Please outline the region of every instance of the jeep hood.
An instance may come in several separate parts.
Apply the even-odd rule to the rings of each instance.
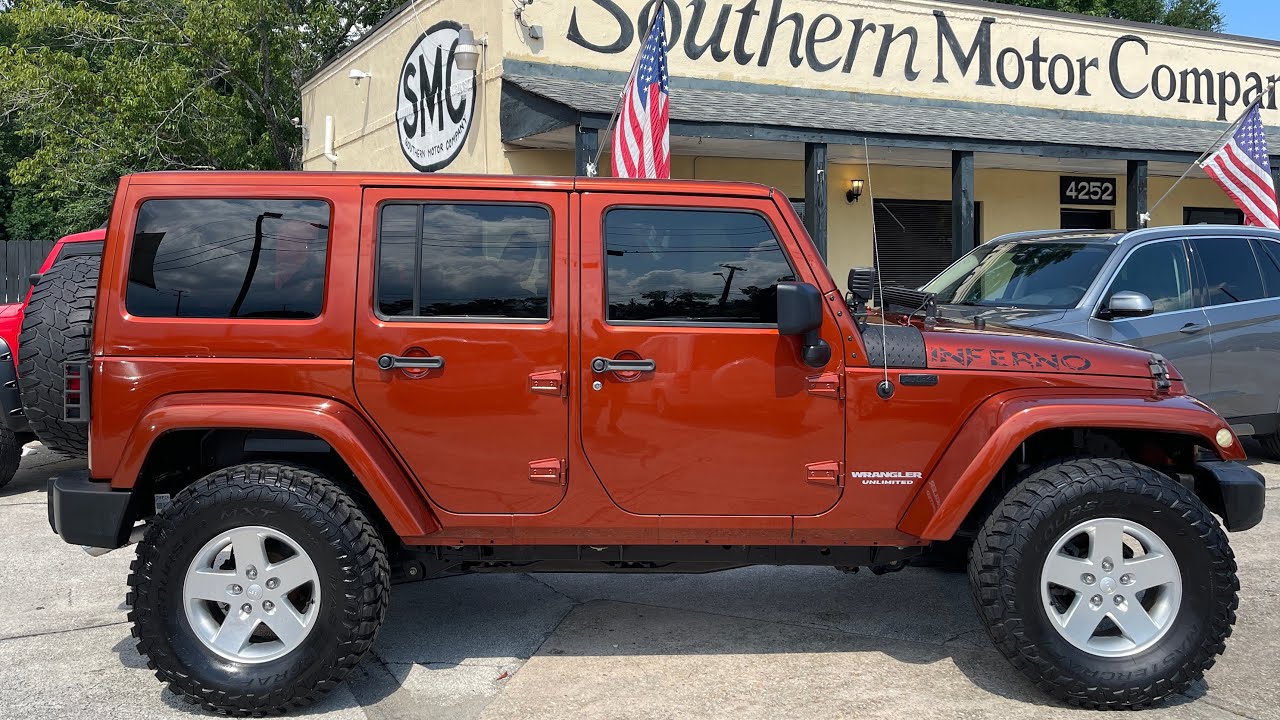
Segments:
[[[1067,311],[1060,309],[1043,309],[946,304],[938,306],[939,314],[943,317],[963,321],[971,321],[976,317],[980,317],[987,323],[1027,327],[1035,327],[1057,322],[1065,317]]]
[[[1153,353],[1128,346],[1057,332],[1033,328],[989,324],[983,329],[976,329],[973,324],[940,318],[930,327],[921,327],[925,344],[927,364],[930,369],[972,369],[976,370],[1137,377],[1151,378]],[[1181,380],[1180,376],[1169,366],[1169,379]]]

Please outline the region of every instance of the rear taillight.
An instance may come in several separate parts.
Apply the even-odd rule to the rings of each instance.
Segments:
[[[90,415],[90,369],[88,361],[64,362],[63,385],[63,420],[72,423],[88,423]]]

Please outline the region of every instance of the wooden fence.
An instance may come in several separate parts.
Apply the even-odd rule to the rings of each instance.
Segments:
[[[22,302],[25,298],[29,285],[29,275],[38,271],[41,265],[53,246],[54,242],[9,241],[0,243],[0,282],[4,283],[0,291],[3,295],[2,303]]]

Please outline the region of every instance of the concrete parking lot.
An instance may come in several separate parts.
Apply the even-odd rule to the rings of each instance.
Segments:
[[[331,697],[298,716],[333,718],[734,718],[1048,718],[1092,716],[1051,703],[993,650],[972,608],[964,575],[919,568],[877,578],[866,572],[849,576],[828,568],[751,568],[707,575],[483,575],[450,577],[395,588],[389,617],[371,657]],[[94,559],[56,538],[47,527],[44,490],[48,478],[77,466],[35,445],[15,480],[0,492],[0,589],[0,718],[186,718],[205,715],[169,693],[147,670],[131,639],[123,604],[130,549]],[[1232,537],[1243,587],[1237,625],[1224,657],[1189,694],[1142,715],[1157,718],[1280,718],[1280,519],[1273,510],[1260,528]],[[1280,487],[1280,464],[1258,463],[1273,488]],[[1272,488],[1267,501],[1276,508],[1280,493]]]

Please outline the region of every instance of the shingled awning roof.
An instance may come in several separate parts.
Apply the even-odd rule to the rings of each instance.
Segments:
[[[670,112],[673,135],[698,135],[700,130],[726,137],[860,143],[865,136],[873,143],[925,147],[973,147],[981,150],[1085,157],[1120,153],[1138,159],[1186,161],[1208,150],[1227,127],[1225,123],[1184,122],[1155,118],[1046,110],[1021,107],[919,100],[740,83],[703,81],[672,77]],[[625,75],[525,62],[507,62],[502,81],[581,115],[607,117],[613,112]],[[1280,152],[1280,130],[1269,130],[1270,148]],[[504,140],[517,140],[519,134],[504,126]]]

